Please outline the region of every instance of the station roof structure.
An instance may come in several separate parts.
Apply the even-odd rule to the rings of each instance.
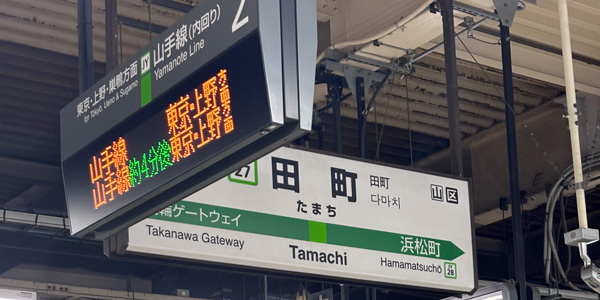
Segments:
[[[450,173],[449,133],[443,46],[426,55],[418,57],[443,41],[441,13],[431,11],[432,0],[317,0],[319,52],[332,48],[353,58],[339,60],[343,64],[375,71],[380,68],[371,62],[410,68],[410,75],[392,72],[375,97],[372,111],[367,116],[366,159],[429,171]],[[0,170],[0,211],[67,218],[60,163],[59,110],[78,96],[78,61],[77,0],[5,0],[0,2]],[[459,33],[456,41],[458,90],[465,176],[471,178],[472,184],[480,275],[489,279],[507,278],[509,270],[492,270],[497,263],[508,265],[511,246],[510,209],[502,211],[502,198],[510,198],[505,126],[505,112],[498,21],[469,13],[465,6],[495,15],[492,0],[455,0],[455,32]],[[519,168],[528,277],[534,282],[543,282],[542,242],[548,187],[554,184],[571,164],[570,142],[567,127],[557,0],[538,0],[536,4],[524,1],[524,9],[517,11],[511,28],[512,56]],[[580,137],[584,156],[600,156],[597,145],[600,122],[600,0],[568,0],[577,97],[580,104]],[[193,0],[117,0],[118,28],[118,62],[124,61],[183,15],[199,1]],[[85,259],[86,251],[99,248],[90,241],[44,239],[39,248],[39,235],[66,236],[65,230],[48,231],[31,224],[10,223],[0,218],[0,237],[0,254],[23,248],[22,254],[11,253],[13,260],[0,262],[0,274],[17,274],[45,262],[33,256],[59,259],[63,247],[69,247],[77,261]],[[305,141],[309,148],[319,149],[319,130],[322,135],[322,150],[334,152],[334,120],[327,95],[327,84],[320,82],[315,85],[313,131]],[[94,80],[101,79],[105,72],[105,1],[92,1]],[[356,101],[350,95],[341,106],[343,155],[359,156]],[[587,200],[590,228],[600,228],[600,190],[596,189],[599,171],[591,167],[583,171],[588,180]],[[161,271],[157,265],[140,266],[125,261],[115,272],[124,275],[131,269],[139,277],[157,276]],[[565,194],[565,221],[571,229],[577,227],[574,195],[567,190]],[[579,283],[580,262],[575,250],[569,279]],[[600,250],[590,246],[590,256],[600,263]],[[103,265],[102,259],[94,256],[92,265]],[[367,41],[346,46],[345,41]],[[62,267],[56,262],[51,262],[52,269]],[[65,262],[71,268],[76,268],[76,263]],[[185,266],[170,266],[182,271]],[[343,94],[350,94],[350,90],[344,87]]]

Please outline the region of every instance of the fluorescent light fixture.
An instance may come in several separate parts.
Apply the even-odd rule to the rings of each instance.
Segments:
[[[453,297],[446,298],[443,300],[508,300],[517,300],[517,294],[514,285],[507,283],[497,283],[487,286],[481,287],[472,295],[463,294],[461,298]]]
[[[37,296],[36,292],[24,291],[18,290],[4,289],[0,289],[0,300],[37,300]]]
[[[497,290],[499,291],[484,293],[486,294],[478,294],[480,295],[473,298],[468,299],[470,300],[504,300],[502,291],[501,290]]]
[[[503,298],[501,292],[498,292],[501,294],[491,296],[489,297],[484,298],[481,300],[503,300]]]

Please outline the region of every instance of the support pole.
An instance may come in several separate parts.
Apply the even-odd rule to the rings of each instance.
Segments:
[[[265,300],[268,299],[268,280],[267,275],[264,275],[264,298]]]
[[[92,31],[92,9],[91,0],[78,0],[78,37],[79,59],[79,90],[80,94],[93,85],[93,57],[92,38],[93,40]]]
[[[578,125],[578,120],[576,106],[576,97],[573,64],[569,24],[567,0],[559,0],[558,3],[560,24],[564,72],[565,78],[565,85],[567,105],[569,126],[572,154],[573,168],[575,183],[578,219],[580,228],[588,228],[585,198],[585,193],[583,183],[583,177],[582,164]]]
[[[340,299],[343,300],[349,300],[349,286],[346,284],[340,284]]]
[[[323,126],[320,124],[316,125],[318,126],[317,129],[316,128],[318,139],[317,137],[318,144],[318,148],[319,150],[323,150],[323,142],[324,144],[323,137]]]
[[[106,72],[107,74],[113,69],[118,66],[118,42],[117,27],[118,23],[117,12],[117,4],[116,0],[105,0],[105,17],[106,49]]]
[[[515,115],[514,110],[514,100],[512,74],[512,64],[510,44],[510,35],[509,28],[500,24],[503,77],[504,85],[505,107],[507,142],[508,161],[510,182],[510,191],[512,215],[513,246],[514,260],[514,265],[519,294],[520,299],[526,299],[526,277],[524,255],[524,251],[523,234],[520,189],[519,184],[518,163],[516,133]]]
[[[363,114],[365,110],[365,98],[364,77],[356,77],[356,92],[355,96],[357,103],[357,113],[358,135],[359,150],[361,158],[366,158],[366,118]]]
[[[588,224],[586,208],[585,192],[583,179],[582,162],[579,136],[576,97],[574,74],[569,24],[567,0],[559,0],[558,2],[561,37],[565,83],[566,97],[572,154],[573,168],[576,195],[578,219],[580,228],[588,228]],[[583,262],[585,268],[589,268],[592,262],[587,252],[587,243],[579,243],[578,245],[580,256]]]
[[[334,121],[334,125],[335,149],[336,153],[342,153],[342,133],[341,116],[340,107],[342,87],[340,84],[336,83],[328,84],[328,95],[330,98],[332,104]]]
[[[439,5],[442,17],[444,44],[444,48],[446,75],[447,96],[448,106],[449,133],[450,145],[451,171],[453,175],[462,177],[464,173],[463,169],[461,135],[459,114],[460,114],[459,106],[457,77],[456,55],[454,31],[454,26],[453,5],[452,0],[438,0]]]

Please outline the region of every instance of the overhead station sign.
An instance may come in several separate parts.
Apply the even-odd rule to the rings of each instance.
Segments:
[[[274,0],[208,0],[202,2],[147,46],[61,110],[61,154],[67,204],[72,234],[80,236],[93,232],[97,238],[104,238],[144,218],[158,210],[207,185],[237,168],[294,139],[310,130],[316,50],[316,10],[314,1],[295,2]],[[286,40],[293,40],[293,49],[281,40],[283,32]],[[302,53],[297,48],[301,43]]]
[[[150,254],[289,272],[293,272],[369,282],[453,291],[469,292],[475,289],[475,255],[473,242],[472,211],[468,181],[432,175],[288,148],[282,148],[244,167],[204,189],[166,208],[128,229],[128,242],[125,253]]]

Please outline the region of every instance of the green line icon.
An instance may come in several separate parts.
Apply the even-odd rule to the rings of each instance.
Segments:
[[[141,70],[141,105],[142,107],[146,105],[151,102],[152,98],[152,74],[150,73],[151,65],[150,52],[148,52],[142,56],[140,60]]]

